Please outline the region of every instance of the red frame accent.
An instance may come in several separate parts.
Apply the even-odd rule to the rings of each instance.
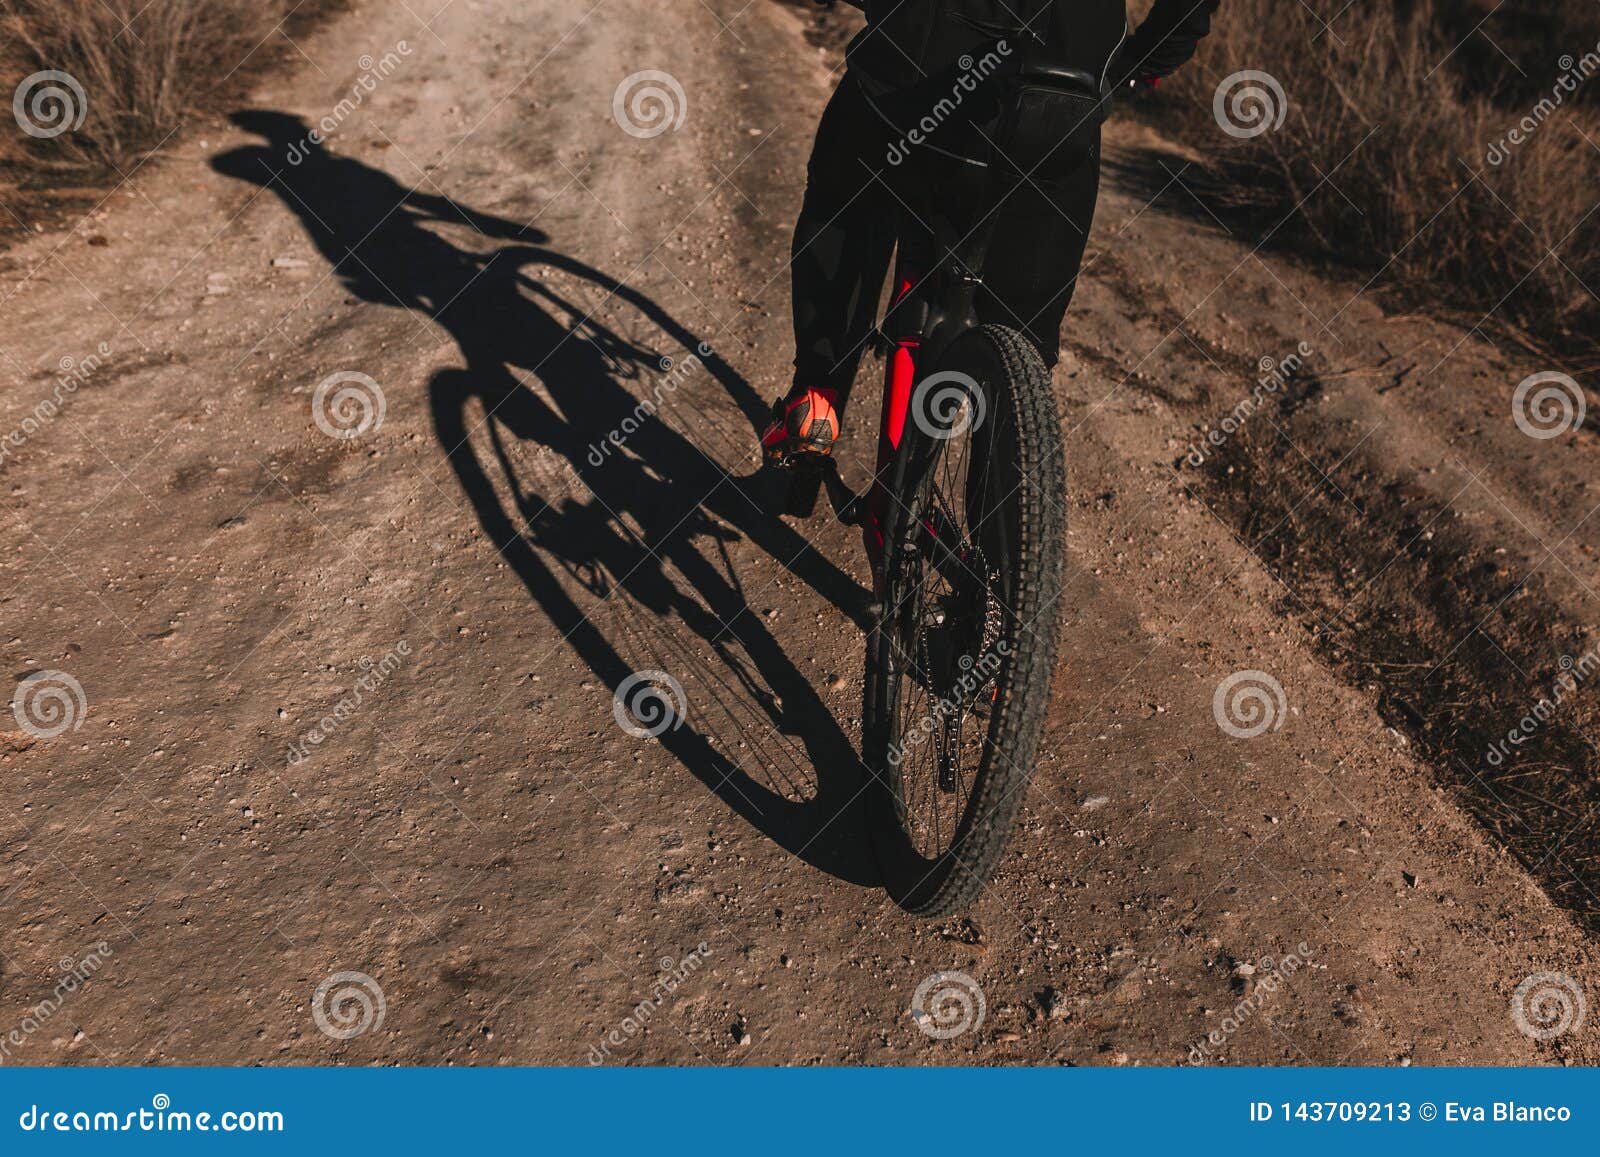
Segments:
[[[890,464],[903,436],[916,376],[916,352],[920,346],[920,333],[896,338],[894,350],[887,360],[875,477],[865,523],[865,543],[875,578],[880,582],[888,498],[886,480]],[[909,270],[898,270],[892,304],[898,304],[913,290],[917,279]]]

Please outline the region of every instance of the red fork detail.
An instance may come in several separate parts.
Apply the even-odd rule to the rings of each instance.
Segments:
[[[881,566],[888,514],[886,481],[890,464],[903,436],[916,374],[915,353],[921,343],[919,337],[909,336],[897,339],[886,369],[882,412],[880,421],[876,477],[868,503],[864,528],[865,545],[876,577],[881,580]],[[902,270],[897,276],[893,304],[901,302],[914,288],[917,280],[911,272]]]

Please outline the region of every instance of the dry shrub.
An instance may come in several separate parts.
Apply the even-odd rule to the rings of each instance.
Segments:
[[[1187,136],[1204,147],[1239,188],[1280,216],[1295,210],[1284,228],[1327,254],[1377,270],[1375,285],[1411,304],[1446,304],[1488,324],[1512,324],[1545,337],[1580,338],[1600,333],[1600,304],[1584,283],[1600,292],[1600,213],[1594,212],[1598,154],[1583,134],[1600,141],[1600,117],[1569,94],[1559,109],[1545,115],[1526,143],[1498,150],[1505,159],[1491,165],[1491,148],[1536,109],[1479,94],[1500,90],[1485,77],[1465,75],[1451,51],[1457,46],[1430,0],[1398,6],[1391,0],[1355,0],[1328,32],[1306,7],[1277,0],[1232,0],[1224,4],[1199,65],[1182,73],[1171,89],[1194,114]],[[1288,98],[1283,126],[1242,141],[1220,131],[1212,114],[1214,95],[1225,76],[1254,69],[1276,77]],[[1561,71],[1554,58],[1600,52],[1592,42],[1578,41],[1549,53],[1548,79],[1536,90],[1550,96]],[[1600,91],[1600,71],[1586,82]]]
[[[0,65],[9,94],[22,79],[44,69],[67,73],[81,87],[86,114],[80,128],[48,139],[25,141],[27,163],[49,169],[122,167],[168,138],[210,94],[226,89],[241,66],[290,8],[289,0],[0,0],[0,26],[6,46]],[[63,115],[61,105],[40,109],[46,117]],[[59,86],[67,101],[77,100],[71,89]]]

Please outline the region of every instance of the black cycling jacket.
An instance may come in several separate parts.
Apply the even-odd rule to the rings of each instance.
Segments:
[[[982,55],[1000,41],[1056,63],[1093,73],[1106,92],[1131,79],[1149,80],[1170,74],[1192,58],[1221,0],[1157,0],[1145,22],[1129,37],[1125,0],[863,0],[868,25],[846,49],[850,67],[873,93],[904,90]]]

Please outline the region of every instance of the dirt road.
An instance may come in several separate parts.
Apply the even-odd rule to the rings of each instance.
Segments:
[[[0,485],[9,549],[0,555],[0,644],[32,718],[0,721],[0,1036],[8,1063],[1595,1063],[1594,1015],[1538,1040],[1539,1014],[1600,990],[1594,955],[1593,709],[1581,687],[1538,732],[1534,779],[1501,780],[1478,740],[1513,727],[1560,671],[1595,643],[1600,448],[1592,426],[1531,439],[1512,421],[1511,390],[1542,365],[1429,319],[1387,317],[1360,283],[1320,277],[1219,218],[1197,168],[1143,129],[1115,126],[1097,232],[1056,375],[1069,456],[1071,583],[1046,756],[1005,866],[970,920],[930,926],[904,917],[876,887],[851,795],[859,721],[861,556],[842,526],[774,523],[754,494],[751,425],[786,376],[787,245],[811,133],[833,62],[792,8],[736,0],[370,0],[303,42],[304,67],[265,86],[235,124],[198,129],[68,234],[38,236],[3,256]],[[652,739],[619,726],[613,692],[640,672],[666,672],[682,687],[684,723]],[[969,977],[967,1030],[944,1039],[911,1012],[945,970]],[[1293,353],[1299,369],[1219,445],[1194,446]],[[1266,731],[1213,701],[1237,672],[1265,691]],[[663,93],[664,108],[613,102],[627,77]],[[857,477],[874,433],[862,421],[845,454]]]

